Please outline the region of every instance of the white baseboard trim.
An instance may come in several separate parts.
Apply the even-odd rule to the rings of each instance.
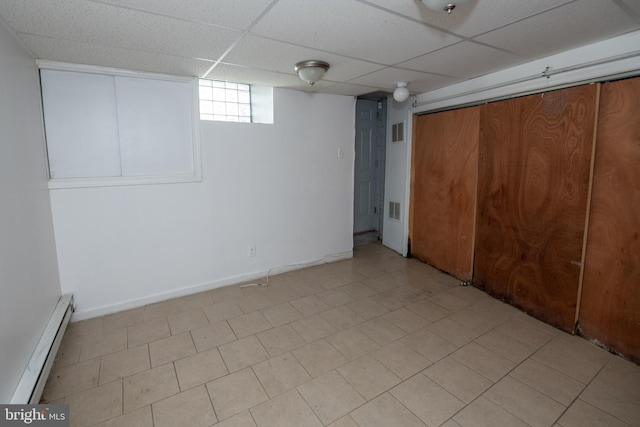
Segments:
[[[179,297],[186,296],[198,293],[262,278],[273,275],[280,274],[309,267],[353,258],[353,250],[327,255],[322,257],[276,267],[235,276],[220,279],[185,287],[179,288],[171,291],[100,307],[84,310],[77,309],[70,320],[74,322],[135,308]]]
[[[61,296],[22,376],[11,398],[10,404],[38,404],[68,323],[71,317],[74,306],[73,295],[69,294]]]

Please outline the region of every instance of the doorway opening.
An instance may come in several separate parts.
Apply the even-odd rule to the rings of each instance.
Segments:
[[[356,102],[356,121],[354,191],[354,245],[373,242],[382,239],[383,227],[383,215],[386,144],[387,100],[386,94],[371,94],[371,95],[358,98]]]

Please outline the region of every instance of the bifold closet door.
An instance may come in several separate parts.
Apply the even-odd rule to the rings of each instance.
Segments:
[[[475,203],[477,176],[477,162],[480,107],[467,108],[419,116],[414,119],[414,136],[412,154],[411,216],[410,233],[412,256],[424,261],[462,280],[469,280],[472,274]]]
[[[582,296],[579,317],[579,332],[587,338],[593,339],[639,362],[640,358],[640,115],[640,78],[602,84],[591,208]]]
[[[474,284],[492,294],[539,318],[568,332],[574,327],[585,227],[598,85],[587,85],[482,105],[481,110]]]

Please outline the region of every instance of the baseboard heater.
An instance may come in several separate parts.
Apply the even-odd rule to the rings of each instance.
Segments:
[[[57,305],[24,372],[12,397],[10,403],[13,404],[38,404],[43,390],[65,331],[74,310],[74,304],[73,295],[70,294],[61,296]]]

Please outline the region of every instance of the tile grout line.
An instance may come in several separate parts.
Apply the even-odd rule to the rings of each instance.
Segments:
[[[214,425],[219,423],[221,421],[215,407],[211,394],[207,385],[207,383],[203,383],[202,386],[204,387],[207,394],[209,398],[209,401],[211,405],[213,411],[216,418],[216,422]],[[196,387],[191,387],[194,388]]]
[[[404,382],[409,380],[419,374],[421,374],[429,378],[425,373],[425,370],[434,365],[442,360],[452,356],[454,354],[459,350],[472,343],[474,343],[484,349],[492,353],[500,354],[491,349],[486,347],[481,344],[477,343],[476,340],[495,330],[502,325],[514,319],[513,315],[511,318],[503,321],[489,330],[476,337],[471,340],[460,346],[454,345],[455,349],[440,358],[434,363],[419,352],[423,357],[431,363],[430,365],[418,372],[405,379],[401,377],[400,379],[400,383],[394,386],[387,389],[375,396],[368,400],[362,396],[361,392],[354,388],[354,389],[358,395],[364,398],[364,403],[353,409],[343,416],[349,416],[356,410],[378,398],[384,394],[387,393],[397,401],[411,413],[413,414],[404,404],[397,399],[391,394],[391,390]],[[446,420],[453,420],[454,415],[455,416],[475,402],[479,397],[484,396],[486,392],[492,389],[492,388],[506,377],[509,376],[517,369],[529,360],[532,360],[545,366],[545,367],[555,371],[555,369],[542,362],[539,362],[532,357],[541,350],[540,349],[542,348],[552,341],[558,337],[558,335],[551,335],[544,343],[537,347],[537,349],[530,354],[524,359],[517,363],[513,368],[508,371],[503,375],[494,383],[479,395],[468,403],[462,402],[464,405],[464,407],[457,411]],[[601,374],[605,367],[609,366],[611,364],[611,360],[608,360],[589,381],[582,389],[574,399],[567,405],[563,404],[564,408],[562,412],[555,421],[557,422],[576,401],[582,396],[589,385]],[[340,351],[335,348],[332,343],[326,340],[327,337],[322,337],[310,343],[306,342],[300,347],[290,350],[289,352],[297,362],[309,376],[312,379],[302,384],[305,384],[316,379],[309,374],[309,372],[307,369],[297,358],[293,353],[294,350],[310,345],[323,339],[328,342],[330,346],[341,354]],[[328,289],[320,289],[316,292],[310,295],[317,296],[319,292],[330,291],[334,289],[339,289],[354,283],[360,283],[368,279],[362,279],[362,280],[353,282],[349,282],[337,287]],[[355,361],[349,360],[347,357],[347,361],[343,364],[333,369],[328,372],[334,371],[348,384],[353,388],[353,385],[337,370],[341,367],[345,366]],[[252,371],[258,380],[261,387],[267,396],[268,397],[267,401],[272,399],[267,393],[263,382],[257,374],[255,370],[255,367],[257,364],[247,366],[252,368]],[[460,310],[452,311],[446,316],[442,319],[450,318],[449,319],[459,325],[463,328],[468,329],[465,325],[449,317],[460,311],[473,305],[473,303]],[[561,403],[547,395],[547,394],[536,389],[523,382],[517,378],[511,376],[511,378],[540,393],[544,396],[556,402]],[[390,343],[384,345],[378,344],[379,348],[383,348],[387,345],[389,345],[395,342],[402,342],[401,340],[413,332],[404,331],[406,333],[401,337],[394,340]],[[227,363],[221,355],[219,349],[220,346],[216,346],[215,348],[218,353],[227,371],[227,376],[232,374],[227,367]],[[292,300],[296,300],[307,296],[298,295],[297,297],[284,301],[294,308],[293,309],[300,313],[298,309],[291,303]],[[105,355],[101,355],[98,365],[98,388],[100,385],[100,375],[102,360]],[[349,296],[354,300],[350,303],[342,304],[337,307],[344,306],[349,306],[349,304],[353,303],[367,299],[367,297],[363,298],[353,298],[349,293]],[[296,390],[297,393],[300,394],[299,389],[300,385],[295,387],[294,387],[287,390],[274,396],[274,398],[292,390]],[[191,342],[196,349],[196,354],[200,353],[195,345],[195,339],[192,333],[192,328],[189,330]],[[122,379],[122,388],[123,398],[121,404],[122,412],[124,415],[124,381],[126,377]],[[189,356],[185,356],[185,357],[172,361],[175,376],[177,382],[178,380],[177,371],[175,361],[183,359]],[[352,327],[357,329],[365,323],[371,320],[365,318],[365,321],[352,326]],[[213,402],[207,386],[206,387],[207,382],[202,384],[207,390],[208,396],[212,406],[213,407]],[[380,318],[384,318],[384,314],[385,315],[396,310],[389,309],[390,311],[376,316],[372,319]],[[533,324],[525,323],[528,326],[533,327],[541,331],[546,332],[543,328],[540,328]],[[255,405],[251,408],[246,409],[254,421],[255,423],[255,418],[253,418],[253,413],[251,413],[251,409],[256,407],[258,405]],[[490,379],[479,373],[472,368],[460,362],[468,368],[475,372],[479,375],[484,378]],[[129,327],[127,327],[127,348],[129,348]],[[335,335],[341,332],[351,328],[347,328],[342,330],[338,330],[329,336]],[[387,291],[390,292],[398,291],[397,290],[400,286],[397,286]],[[317,313],[307,316],[302,316],[301,320],[312,316],[321,313]],[[397,309],[406,309],[409,304],[405,304]],[[146,343],[147,347],[148,355],[149,359],[150,357],[149,343]],[[211,326],[211,322],[205,312],[206,318],[209,326]],[[453,396],[456,396],[444,387],[442,385],[442,388]],[[446,292],[450,293],[448,288],[436,293]],[[254,310],[262,313],[262,311],[269,307],[264,307],[262,309]],[[264,345],[257,336],[257,333],[253,334],[264,347]],[[152,412],[152,423],[153,421],[153,413],[152,408],[153,402],[149,406]],[[373,296],[386,292],[386,291],[380,292],[376,291],[376,292]],[[434,323],[433,321],[429,321],[429,319],[425,319],[430,323],[425,328]],[[81,351],[84,344],[84,334],[81,346]],[[374,351],[372,351],[365,354],[371,356]],[[424,318],[423,316],[410,310],[413,313],[419,316]],[[432,301],[431,302],[439,307],[443,307],[438,304]],[[389,369],[385,364],[379,361],[385,368]],[[424,298],[417,301],[418,302],[422,300],[429,300],[428,298]],[[168,316],[165,316],[165,321],[168,322]],[[439,337],[445,341],[451,342],[442,337]],[[513,414],[517,419],[521,419],[517,415]],[[291,321],[286,324],[289,325],[295,321]],[[308,402],[304,399],[307,405],[311,406]],[[231,330],[234,335],[236,335],[232,328]],[[215,299],[211,298],[215,305]],[[364,355],[356,359],[357,360],[365,356]],[[422,419],[415,414],[414,414],[420,420]],[[170,336],[174,336],[171,333],[171,328],[170,331]],[[586,404],[592,405],[588,402],[585,401]],[[239,413],[231,416],[230,418],[239,414]],[[399,267],[397,270],[398,271],[402,270]],[[359,331],[365,335],[368,335],[361,331]],[[270,356],[268,360],[274,358]],[[213,408],[216,415],[217,416],[215,408]],[[505,409],[508,413],[512,413],[511,412]],[[368,286],[366,284],[362,283],[364,286]],[[279,304],[268,306],[271,307]],[[433,381],[440,386],[435,380]],[[326,372],[321,375],[325,375],[327,372]],[[183,391],[179,391],[178,394],[182,392]],[[606,413],[610,415],[608,412],[604,411]],[[153,370],[153,367],[149,368]],[[615,418],[618,419],[618,418],[612,415]],[[411,303],[416,303],[412,301]],[[274,329],[273,327],[269,329]],[[331,309],[335,307],[331,307]],[[456,399],[461,400],[457,398],[457,396]],[[337,418],[339,419],[343,417]],[[368,338],[372,339],[371,337]]]
[[[576,401],[580,399],[580,397],[586,390],[591,384],[609,364],[613,359],[610,358],[586,384],[579,394],[573,399],[570,405],[569,404],[555,422],[557,423],[560,419]],[[629,425],[625,421],[621,420],[615,415],[608,412],[596,406],[585,400],[583,402],[594,408],[599,410],[605,413],[619,421],[623,423]]]
[[[549,342],[550,342],[552,338],[548,340],[535,351],[528,356],[511,369],[504,374],[500,379],[495,382],[488,388],[471,401],[469,403],[465,403],[464,407],[461,408],[448,418],[445,422],[451,420],[455,422],[454,417],[458,414],[463,411],[490,390],[506,377],[509,375],[526,361],[541,348]],[[472,341],[483,348],[489,351],[493,352],[494,351],[483,346],[479,343],[476,343],[475,340],[485,335],[494,330],[508,321],[508,319],[481,335],[476,338]],[[487,397],[484,398],[487,399],[497,406],[501,408],[509,413],[519,420],[528,425],[528,423],[523,420],[518,416],[507,409],[502,407],[492,400]],[[515,380],[520,382],[517,378],[511,377]],[[526,387],[531,387],[526,384],[523,383]],[[551,398],[545,394],[541,393],[547,397]],[[480,375],[484,378],[487,378],[482,375],[478,373]],[[474,372],[476,371],[469,367],[468,368],[473,370]],[[499,333],[501,331],[495,331]]]

